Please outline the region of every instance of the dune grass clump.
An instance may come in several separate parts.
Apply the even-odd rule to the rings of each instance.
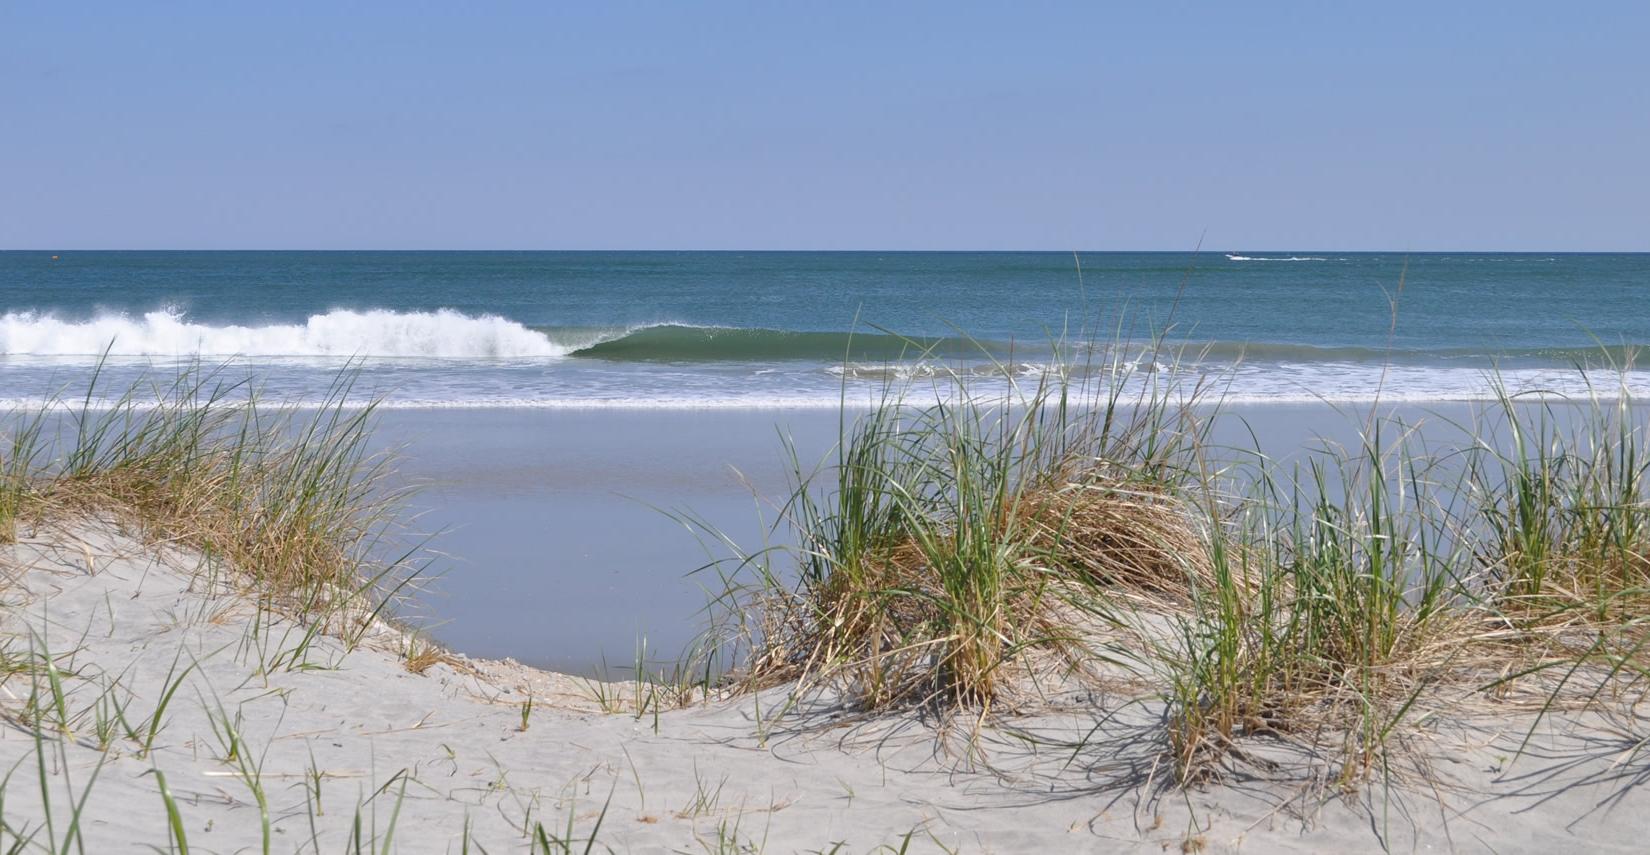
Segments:
[[[1483,544],[1484,561],[1496,571],[1498,603],[1512,621],[1530,630],[1622,624],[1650,613],[1650,428],[1625,392],[1611,403],[1595,399],[1577,404],[1532,403],[1523,405],[1503,392],[1498,401],[1499,426],[1510,436],[1507,449],[1484,448],[1474,476],[1481,515],[1489,532]]]
[[[1592,393],[1584,400],[1522,400],[1501,390],[1491,425],[1473,430],[1479,436],[1503,435],[1499,442],[1481,441],[1472,471],[1478,558],[1490,575],[1485,594],[1503,627],[1504,647],[1512,652],[1494,689],[1499,692],[1534,691],[1543,716],[1554,709],[1589,707],[1617,698],[1635,704],[1650,681],[1650,455],[1650,424],[1645,407],[1624,385],[1611,397]]]
[[[340,614],[343,607],[365,606],[369,612],[414,575],[404,559],[383,560],[380,553],[403,495],[388,486],[389,458],[369,446],[375,403],[356,404],[349,396],[352,372],[341,372],[325,400],[311,408],[262,404],[255,389],[193,365],[159,387],[135,384],[112,400],[101,400],[96,376],[81,399],[53,401],[33,412],[13,415],[8,456],[0,465],[0,532],[12,533],[19,518],[60,519],[63,514],[110,514],[161,539],[196,549],[213,562],[236,571],[223,578],[239,579],[265,603],[279,605],[305,618]]]
[[[30,491],[31,474],[38,465],[43,415],[36,413],[15,420],[9,435],[0,439],[0,544],[16,542],[18,516]]]
[[[1464,682],[1476,623],[1464,584],[1472,569],[1451,529],[1452,513],[1430,478],[1430,461],[1383,448],[1377,434],[1368,438],[1360,454],[1312,459],[1294,481],[1281,485],[1272,472],[1262,469],[1228,525],[1215,528],[1208,547],[1214,585],[1200,586],[1191,610],[1179,617],[1180,639],[1155,651],[1171,687],[1171,743],[1178,773],[1184,781],[1207,773],[1246,736],[1314,739],[1323,732],[1340,734],[1342,784],[1361,779],[1381,759],[1388,735],[1424,693],[1442,681]]]
[[[806,686],[831,685],[864,710],[919,705],[985,707],[1015,695],[1045,666],[1068,678],[1091,660],[1092,636],[1072,626],[1074,615],[1097,616],[1109,608],[1097,591],[1126,588],[1154,596],[1185,592],[1187,545],[1200,539],[1189,506],[1177,498],[1201,424],[1192,416],[1196,389],[1178,404],[1165,394],[1103,398],[1099,409],[1071,407],[1065,382],[1055,379],[1015,401],[983,400],[964,394],[949,402],[919,408],[893,396],[843,428],[833,463],[812,472],[797,464],[794,490],[783,510],[799,541],[795,584],[766,568],[756,586],[729,595],[762,616],[747,676],[757,685],[796,679]]]

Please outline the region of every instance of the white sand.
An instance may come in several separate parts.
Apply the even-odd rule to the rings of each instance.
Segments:
[[[459,852],[465,830],[489,852],[526,851],[537,823],[557,849],[571,819],[576,853],[602,817],[594,851],[824,851],[863,852],[893,846],[914,830],[910,851],[1344,851],[1646,851],[1650,835],[1650,756],[1630,751],[1650,727],[1595,718],[1547,718],[1524,757],[1511,761],[1530,719],[1438,721],[1424,748],[1440,784],[1376,784],[1356,796],[1320,797],[1293,758],[1275,773],[1241,775],[1186,793],[1168,784],[1157,705],[1134,703],[1096,729],[1097,704],[1083,698],[1066,713],[1013,720],[987,734],[975,753],[914,717],[834,728],[825,709],[774,727],[768,718],[784,691],[643,717],[600,713],[583,681],[503,663],[441,664],[419,675],[405,670],[391,632],[348,654],[338,638],[316,638],[304,668],[258,676],[251,601],[202,575],[194,555],[145,546],[102,522],[23,531],[20,544],[0,549],[0,641],[9,662],[44,644],[65,676],[72,735],[59,744],[47,725],[46,770],[57,841],[47,840],[33,730],[19,723],[32,691],[28,673],[10,673],[1,687],[0,774],[7,770],[0,851],[8,851],[16,830],[35,831],[38,847],[61,847],[71,810],[102,761],[81,820],[86,852],[167,850],[170,832],[154,768],[164,772],[193,851],[260,851],[260,815],[252,790],[224,757],[210,714],[221,706],[238,724],[250,760],[259,766],[273,826],[271,851],[352,851],[357,820],[363,851],[383,851],[399,801],[390,852]],[[152,713],[174,661],[196,663],[170,704],[151,753],[122,736],[105,752],[98,750],[94,708],[107,680],[117,680],[130,722],[140,723]],[[304,630],[280,621],[262,628],[268,655],[297,643]],[[1086,749],[1036,748],[1012,735],[1015,728],[1067,743],[1090,735]],[[528,684],[537,698],[529,729],[519,729]]]

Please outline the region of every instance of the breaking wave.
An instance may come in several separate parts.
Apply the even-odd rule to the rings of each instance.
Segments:
[[[395,357],[512,359],[563,356],[569,349],[517,322],[494,315],[469,316],[455,311],[412,312],[336,310],[309,316],[302,324],[218,325],[191,322],[179,310],[163,309],[137,316],[109,314],[78,322],[35,312],[9,312],[0,317],[0,354],[11,356],[88,356],[102,354],[124,357],[250,356],[265,357]]]
[[[1632,343],[1586,347],[1470,346],[1422,348],[1312,345],[1272,342],[1186,341],[1164,348],[1108,344],[985,341],[962,338],[912,338],[880,332],[804,331],[665,323],[626,327],[533,327],[499,315],[470,315],[457,311],[331,310],[297,322],[256,325],[203,323],[192,320],[176,309],[162,309],[138,315],[103,314],[84,320],[65,319],[49,313],[17,310],[0,315],[0,357],[93,358],[100,356],[154,358],[221,357],[512,361],[559,360],[617,363],[823,364],[841,376],[861,378],[955,375],[1036,375],[1059,363],[1067,370],[1102,367],[1119,360],[1132,368],[1150,370],[1155,363],[1271,365],[1338,364],[1501,367],[1629,367],[1639,364],[1646,346]]]
[[[74,357],[92,356],[181,358],[194,356],[473,359],[524,359],[569,357],[621,362],[879,361],[923,358],[994,357],[1011,353],[1013,347],[958,338],[913,338],[881,333],[820,332],[665,324],[606,328],[532,327],[498,315],[468,315],[448,308],[433,311],[335,310],[310,316],[300,323],[214,324],[194,321],[170,307],[138,315],[104,314],[85,320],[64,319],[49,313],[16,310],[0,316],[0,356]]]

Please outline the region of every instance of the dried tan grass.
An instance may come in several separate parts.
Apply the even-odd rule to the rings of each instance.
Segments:
[[[13,420],[22,426],[12,437],[14,466],[5,466],[16,516],[50,519],[109,514],[151,538],[192,548],[225,568],[263,603],[308,621],[333,620],[357,633],[378,618],[385,603],[415,579],[416,571],[406,561],[413,553],[383,554],[404,494],[387,485],[391,458],[368,447],[376,404],[349,400],[350,373],[340,376],[327,403],[311,409],[261,405],[250,391],[233,398],[237,386],[219,384],[212,372],[195,370],[182,375],[150,401],[134,386],[106,410],[53,404]]]
[[[1171,605],[1188,605],[1193,587],[1209,587],[1212,575],[1197,510],[1166,485],[1132,482],[1099,472],[1069,474],[1063,481],[1028,494],[1021,509],[1030,549],[1051,566],[1081,582],[1109,591],[1134,593]]]

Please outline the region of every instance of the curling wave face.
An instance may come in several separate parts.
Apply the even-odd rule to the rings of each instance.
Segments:
[[[880,360],[895,361],[940,358],[995,358],[1013,349],[1001,343],[954,338],[916,338],[873,332],[800,331],[664,324],[659,324],[594,335],[595,340],[572,350],[571,356],[618,361],[705,362],[714,361],[778,361],[805,360],[831,362]],[[592,335],[586,332],[569,331],[568,338]]]

